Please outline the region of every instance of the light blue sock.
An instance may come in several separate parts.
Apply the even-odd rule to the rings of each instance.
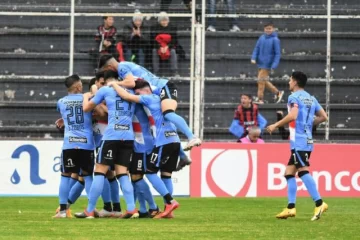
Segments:
[[[104,185],[103,190],[101,195],[102,197],[103,202],[106,203],[110,203],[111,201],[110,184],[106,177],[104,180]]]
[[[180,152],[179,153],[180,159],[183,159],[186,155],[184,151],[182,146],[180,144]]]
[[[141,181],[145,181],[142,179],[135,182],[133,182],[134,190],[134,191],[139,202],[139,207],[140,205],[139,211],[142,213],[147,213],[146,203],[145,199],[144,194],[141,188]]]
[[[287,191],[288,195],[288,203],[292,203],[294,204],[296,203],[296,199],[297,187],[295,176],[292,176],[289,175],[285,176],[287,180],[288,187]]]
[[[144,195],[145,199],[149,206],[149,210],[150,209],[154,210],[158,208],[157,204],[155,202],[149,186],[147,182],[143,179],[139,181],[141,185],[141,187],[140,188]]]
[[[76,183],[77,181],[78,180],[71,177],[69,183],[69,189],[73,189],[72,188]]]
[[[81,194],[85,187],[84,184],[86,183],[78,181],[77,181],[71,189],[69,195],[68,202],[72,204],[74,204],[81,195]]]
[[[89,176],[83,176],[83,177],[85,184],[85,191],[88,197],[89,197],[90,191],[92,184],[93,180],[93,176],[91,175],[87,175]]]
[[[305,185],[310,195],[314,201],[320,200],[321,198],[319,193],[316,187],[316,184],[313,178],[309,173],[305,173],[305,174],[301,176],[301,178]],[[298,173],[301,174],[301,173],[302,172]]]
[[[167,194],[169,194],[169,192],[166,187],[164,183],[156,173],[152,173],[150,174],[146,174],[146,176],[152,185],[159,194],[164,197]]]
[[[60,183],[59,188],[59,204],[67,204],[67,200],[69,195],[70,188],[69,187],[70,177],[63,176],[61,175]]]
[[[114,179],[109,180],[110,185],[111,199],[112,203],[118,203],[120,202],[119,189],[120,189],[119,186],[118,182],[116,178],[112,178]]]
[[[172,195],[173,191],[173,185],[171,177],[165,176],[161,176],[161,179],[164,183],[166,187],[169,192],[170,195]],[[165,199],[164,198],[164,203],[166,203]]]
[[[96,172],[91,186],[89,195],[88,196],[89,200],[87,210],[88,213],[93,212],[96,206],[97,201],[101,194],[103,190],[105,176],[102,174],[97,174]],[[85,181],[85,187],[87,183]],[[85,177],[84,178],[85,180]]]
[[[166,114],[165,113],[164,118],[167,120],[173,123],[176,127],[178,129],[184,134],[185,134],[188,139],[190,140],[194,138],[194,136],[191,130],[185,120],[180,116],[174,112],[170,112]]]
[[[134,194],[133,196],[134,191],[133,187],[129,179],[128,175],[123,175],[117,178],[119,179],[120,184],[127,206],[127,211],[131,211],[135,210]]]

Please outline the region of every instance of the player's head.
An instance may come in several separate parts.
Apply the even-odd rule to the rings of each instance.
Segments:
[[[267,22],[269,23],[264,24],[264,31],[267,35],[271,35],[274,31],[274,24],[271,22]]]
[[[258,140],[261,134],[261,129],[257,126],[253,126],[248,128],[248,136],[251,142],[256,143]]]
[[[65,85],[67,88],[69,93],[82,93],[83,88],[82,83],[80,78],[77,74],[73,74],[65,79]]]
[[[107,83],[111,81],[118,81],[118,73],[116,71],[108,70],[106,71],[104,71],[104,79],[105,83]]]
[[[150,85],[147,81],[141,80],[137,80],[135,83],[135,85],[134,90],[136,95],[143,95],[152,94],[152,90]]]
[[[104,25],[104,26],[108,28],[109,27],[113,26],[114,22],[114,18],[110,16],[105,16],[103,17]]]
[[[292,73],[289,83],[289,90],[293,92],[300,88],[301,89],[302,89],[306,86],[307,80],[307,76],[303,72],[297,71]]]
[[[102,86],[106,85],[105,84],[104,75],[104,71],[101,71],[97,72],[95,76],[96,76],[95,78],[96,80],[95,79],[95,84],[99,90]]]
[[[105,54],[101,56],[99,60],[99,68],[103,71],[110,70],[117,71],[118,62],[116,60],[112,55],[108,54]]]
[[[246,108],[249,108],[251,105],[252,100],[252,96],[250,94],[246,93],[242,93],[240,96],[241,105]]]

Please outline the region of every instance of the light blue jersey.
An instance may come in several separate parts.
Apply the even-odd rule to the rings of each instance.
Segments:
[[[143,67],[132,62],[128,62],[124,61],[125,62],[120,62],[118,65],[118,74],[120,79],[125,79],[127,75],[132,74],[135,78],[139,78],[147,81],[151,86],[154,94],[160,95],[161,89],[167,84],[168,80],[166,79],[160,78],[149,71]]]
[[[134,114],[135,107],[135,103],[128,102],[122,99],[113,88],[107,86],[99,89],[92,100],[96,105],[100,104],[101,102],[105,100],[108,111],[108,125],[104,133],[102,140],[134,140],[134,135],[132,123],[132,119]],[[126,90],[132,94],[135,93],[131,90]]]
[[[63,146],[63,150],[72,149],[94,150],[94,140],[92,126],[92,112],[84,113],[83,110],[83,94],[70,94],[60,99],[57,103],[57,111],[59,111],[64,121],[65,129]]]
[[[170,122],[164,119],[160,103],[160,97],[154,94],[149,94],[151,95],[141,95],[140,98],[140,103],[147,107],[150,111],[153,117],[155,122],[156,130],[155,143],[156,147],[162,146],[171,143],[180,142],[180,140],[176,130],[176,127]]]
[[[291,94],[288,98],[288,111],[290,112],[292,107],[298,107],[298,115],[296,120],[289,123],[290,139],[291,150],[302,151],[313,151],[313,145],[312,130],[314,118],[316,113],[322,109],[321,105],[318,102],[315,97],[311,96],[310,94],[303,90],[299,90]]]
[[[151,153],[153,148],[154,148],[154,140],[153,136],[151,132],[150,120],[149,117],[153,117],[147,115],[144,109],[144,106],[140,104],[136,104],[134,117],[133,121],[134,133],[135,131],[134,151],[137,153],[145,153],[149,154]]]

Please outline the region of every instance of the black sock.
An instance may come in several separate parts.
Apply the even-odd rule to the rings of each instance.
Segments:
[[[67,204],[60,204],[60,211],[65,211],[67,208]]]
[[[103,208],[107,211],[111,212],[112,211],[111,202],[106,202],[105,204],[104,202],[104,207]]]
[[[289,203],[287,207],[288,209],[292,209],[295,208],[295,204],[293,203]]]
[[[315,203],[316,207],[318,207],[322,205],[323,204],[323,200],[321,199],[317,200]]]
[[[121,208],[120,203],[114,203],[112,204],[113,206],[112,210],[113,208],[113,211],[120,212],[121,212]]]
[[[165,195],[164,198],[167,204],[171,204],[171,201],[174,199],[172,197],[169,193]]]

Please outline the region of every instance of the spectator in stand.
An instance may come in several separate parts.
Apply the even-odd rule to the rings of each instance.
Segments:
[[[240,32],[240,29],[238,25],[238,20],[237,18],[233,18],[228,20],[231,22],[230,28],[230,32]],[[208,5],[209,13],[212,14],[216,14],[216,4],[217,0],[208,0]],[[228,15],[229,14],[236,14],[234,5],[233,0],[226,0],[227,4]],[[209,25],[207,29],[207,30],[212,32],[216,32],[216,27],[215,29],[216,22],[216,18],[210,18],[209,21]]]
[[[264,129],[267,123],[266,119],[259,113],[257,105],[252,103],[252,96],[249,94],[241,94],[240,99],[241,103],[240,103],[235,111],[234,118],[229,129],[230,132],[239,139],[243,138],[243,137],[247,136],[249,127],[258,126],[260,130]]]
[[[114,18],[105,16],[104,18],[103,16],[103,25],[98,26],[97,28],[97,32],[95,38],[96,41],[99,47],[98,53],[99,51],[100,55],[105,54],[110,54],[114,56],[115,58],[116,52],[116,41],[117,29],[113,26],[114,24]]]
[[[125,25],[123,32],[124,42],[123,40],[125,51],[125,57],[126,61],[136,62],[138,64],[145,67],[145,51],[149,41],[146,29],[144,25],[143,18],[141,12],[137,10],[134,15],[132,21]]]
[[[171,24],[168,16],[166,12],[160,12],[158,19],[158,24],[152,28],[151,35],[151,40],[153,43],[152,57],[153,67],[154,74],[159,74],[160,66],[160,61],[164,62],[165,61],[170,61],[170,67],[173,75],[178,76],[178,63],[176,50],[178,42],[177,37],[177,28]]]
[[[264,143],[264,140],[260,138],[261,133],[261,129],[258,126],[248,127],[248,134],[244,137],[238,140],[238,142],[246,144],[252,143],[256,143],[260,144]]]
[[[264,104],[264,94],[265,88],[268,88],[271,92],[275,94],[275,103],[279,103],[281,101],[285,91],[279,91],[270,81],[269,75],[278,67],[280,60],[281,54],[280,41],[276,32],[274,32],[274,26],[271,22],[264,25],[264,34],[260,36],[253,51],[251,62],[253,64],[257,64],[258,70],[258,88],[257,97],[254,102],[258,104]]]

